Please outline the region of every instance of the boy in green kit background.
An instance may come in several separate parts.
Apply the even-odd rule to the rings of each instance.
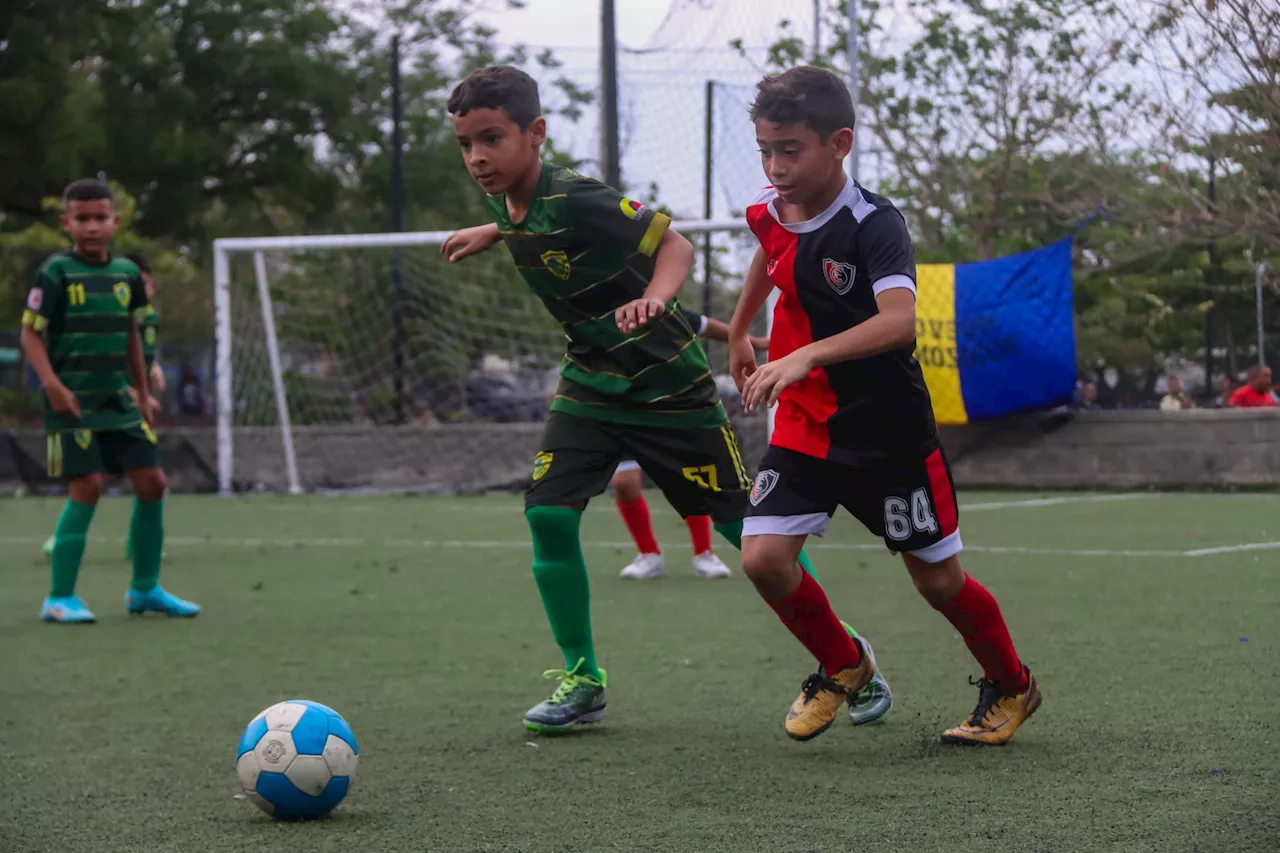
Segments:
[[[135,497],[129,535],[134,574],[124,602],[129,613],[161,612],[171,616],[196,616],[200,608],[163,590],[158,583],[163,545],[163,501],[166,485],[155,435],[148,422],[159,408],[150,393],[138,320],[149,304],[140,269],[133,261],[112,255],[110,245],[120,221],[110,189],[101,180],[83,179],[70,184],[64,193],[61,223],[74,242],[73,248],[48,257],[36,273],[24,311],[21,338],[24,355],[43,383],[48,474],[68,481],[68,501],[55,528],[50,592],[41,609],[41,620],[66,624],[92,623],[97,619],[74,592],[88,532],[101,492],[104,475],[124,473],[130,477]],[[132,384],[137,403],[126,389]]]

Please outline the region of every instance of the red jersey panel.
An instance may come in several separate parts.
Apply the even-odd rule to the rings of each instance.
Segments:
[[[850,179],[839,197],[820,215],[804,222],[782,223],[777,214],[774,189],[766,189],[747,207],[747,220],[767,257],[766,271],[781,294],[773,318],[769,356],[777,360],[812,342],[839,334],[879,313],[874,297],[888,288],[915,288],[914,252],[902,216],[888,200],[864,190]],[[779,398],[771,444],[816,457],[854,464],[889,461],[917,455],[937,439],[931,401],[912,344],[868,358],[816,368],[804,380],[784,390]]]

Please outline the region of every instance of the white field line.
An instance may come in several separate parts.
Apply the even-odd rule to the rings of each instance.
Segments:
[[[1280,542],[1263,542],[1226,546],[1222,546],[1191,550],[1184,552],[1184,556],[1193,557],[1212,556],[1222,554],[1280,549]]]
[[[433,549],[500,549],[529,550],[531,546],[528,540],[437,540],[433,539],[287,538],[278,539],[254,538],[182,537],[166,537],[166,545],[175,546],[288,549],[293,548],[367,548],[375,547]],[[1245,552],[1280,549],[1280,542],[1261,542],[1186,550],[1080,549],[1035,547],[966,545],[964,550],[974,553],[1016,555],[1062,556],[1084,558],[1198,558]],[[882,544],[829,543],[816,541],[807,546],[817,551],[888,553]],[[585,548],[628,550],[634,547],[631,542],[611,541],[588,541],[582,543]],[[11,545],[37,546],[44,541],[44,537],[0,537],[0,544]],[[97,537],[96,541],[124,544],[124,537]]]
[[[1140,492],[1133,493],[1070,495],[1056,497],[959,504],[962,511],[985,511],[1006,509],[1046,507],[1080,503],[1102,503],[1172,497],[1172,493]],[[431,497],[418,506],[425,511],[463,512],[472,514],[487,513],[524,513],[523,502],[516,499],[465,497],[445,502],[445,499]],[[255,504],[255,508],[273,512],[313,512],[316,505],[310,502],[301,503],[269,498],[245,497],[232,499]],[[354,498],[334,496],[328,499],[344,504],[343,511],[384,513],[389,509],[385,503],[369,504]]]
[[[1021,508],[1046,507],[1080,503],[1103,503],[1158,498],[1163,497],[1162,493],[1122,493],[1116,494],[1075,495],[1046,498],[975,503],[960,503],[960,509],[965,512]]]

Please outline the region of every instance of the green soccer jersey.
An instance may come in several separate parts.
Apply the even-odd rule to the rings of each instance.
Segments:
[[[129,383],[126,360],[128,338],[133,318],[149,305],[138,266],[127,259],[111,256],[104,262],[89,261],[67,250],[48,257],[36,273],[22,321],[43,334],[55,375],[76,395],[81,417],[53,412],[45,395],[45,428],[50,431],[75,429],[108,430],[123,429],[141,424],[142,417],[125,390]]]
[[[138,313],[138,325],[146,368],[150,371],[155,362],[158,348],[158,339],[160,318],[158,312],[153,304],[149,304]]]
[[[599,420],[645,426],[705,428],[728,424],[704,350],[675,299],[664,313],[628,336],[617,328],[615,309],[643,296],[654,271],[653,256],[671,219],[627,198],[610,187],[566,169],[544,163],[531,207],[522,222],[512,223],[502,195],[488,197],[494,218],[523,278],[563,327],[568,343],[552,411]]]

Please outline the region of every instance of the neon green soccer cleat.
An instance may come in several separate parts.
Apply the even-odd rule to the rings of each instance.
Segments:
[[[889,714],[893,706],[893,698],[887,681],[880,670],[870,643],[856,632],[849,624],[841,622],[850,636],[860,640],[863,649],[871,658],[874,673],[872,679],[854,695],[848,698],[848,714],[853,725],[858,726],[887,722]]]
[[[559,680],[560,684],[552,696],[532,708],[524,715],[523,724],[529,730],[542,733],[563,733],[578,725],[600,722],[604,719],[606,708],[605,686],[607,678],[605,670],[599,669],[599,679],[580,673],[584,660],[580,660],[571,671],[551,670],[544,672],[544,677]]]

